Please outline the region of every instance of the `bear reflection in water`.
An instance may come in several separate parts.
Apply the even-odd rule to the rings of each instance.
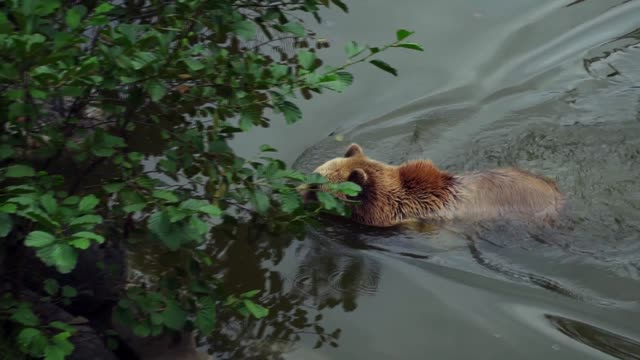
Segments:
[[[381,227],[385,227],[416,220],[450,220],[454,219],[475,220],[497,219],[511,217],[548,220],[557,216],[564,203],[564,198],[552,180],[513,168],[508,168],[474,172],[456,175],[439,170],[431,161],[425,160],[410,161],[397,166],[386,164],[366,157],[362,148],[356,144],[352,144],[348,148],[344,156],[329,160],[314,170],[333,183],[348,181],[358,184],[362,189],[359,195],[348,199],[357,201],[351,206],[352,220],[362,224]],[[314,198],[315,191],[322,191],[322,188],[305,189],[305,197],[308,201]]]

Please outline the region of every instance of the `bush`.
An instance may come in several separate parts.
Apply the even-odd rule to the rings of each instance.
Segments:
[[[298,17],[302,13],[311,14],[320,22],[319,8],[333,6],[348,10],[341,0],[274,1],[270,0],[94,1],[16,0],[0,3],[0,140],[0,253],[3,296],[0,305],[0,317],[25,354],[59,360],[74,352],[70,339],[76,329],[62,321],[46,321],[37,310],[39,300],[68,308],[84,294],[74,287],[75,272],[83,258],[102,269],[110,263],[91,260],[87,253],[121,245],[135,252],[134,240],[161,243],[168,251],[181,252],[183,261],[169,266],[165,277],[152,283],[136,282],[118,293],[114,317],[140,337],[193,328],[206,335],[216,328],[216,311],[223,307],[260,319],[269,312],[254,300],[259,290],[236,294],[225,294],[214,274],[205,271],[214,261],[204,249],[216,227],[256,220],[273,231],[312,220],[321,210],[342,214],[349,210],[333,195],[322,196],[320,205],[303,206],[297,190],[301,184],[325,183],[322,177],[292,171],[271,154],[276,150],[265,144],[254,160],[241,158],[228,146],[235,134],[271,125],[267,114],[275,114],[292,124],[303,116],[293,100],[299,94],[307,100],[326,90],[341,92],[354,81],[347,67],[366,62],[395,75],[395,69],[374,56],[392,46],[422,51],[418,44],[403,42],[412,32],[399,30],[393,43],[378,47],[347,43],[345,64],[326,67],[315,52],[329,44],[308,30]],[[332,184],[333,192],[354,195],[360,190],[354,183]],[[22,267],[30,255],[42,262],[41,271]],[[24,295],[27,290],[41,294],[38,301]]]

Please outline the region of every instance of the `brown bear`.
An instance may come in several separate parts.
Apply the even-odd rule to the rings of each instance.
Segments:
[[[352,199],[357,201],[351,206],[352,220],[367,225],[385,227],[416,220],[450,220],[454,219],[479,220],[513,217],[547,219],[558,214],[564,202],[562,195],[552,180],[513,168],[489,170],[456,175],[441,171],[430,161],[424,160],[409,161],[398,166],[389,165],[366,157],[361,147],[356,144],[351,144],[343,157],[333,159],[328,161],[314,170],[333,183],[348,181],[355,183],[362,187],[362,191]],[[308,189],[304,195],[313,197],[315,189]]]

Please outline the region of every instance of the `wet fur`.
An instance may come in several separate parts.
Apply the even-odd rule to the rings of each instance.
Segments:
[[[556,216],[565,201],[552,180],[517,169],[509,168],[455,175],[439,170],[431,161],[423,160],[410,161],[398,166],[389,165],[366,157],[361,147],[353,143],[347,150],[344,157],[333,159],[318,167],[315,171],[324,176],[331,182],[351,181],[361,186],[363,190],[353,199],[360,202],[352,206],[352,220],[367,225],[385,227],[413,220],[448,220],[456,218],[476,220],[511,217],[547,218]]]

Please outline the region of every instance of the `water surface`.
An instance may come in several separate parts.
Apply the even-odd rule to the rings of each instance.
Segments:
[[[395,165],[412,158],[430,158],[444,170],[460,172],[504,166],[517,166],[555,179],[569,200],[566,216],[551,226],[505,222],[388,229],[369,228],[330,219],[302,240],[284,236],[258,251],[250,236],[238,236],[220,257],[230,268],[226,281],[268,289],[264,299],[279,314],[277,319],[240,324],[229,330],[230,337],[213,345],[219,356],[229,358],[340,359],[640,359],[640,31],[640,1],[440,0],[376,1],[352,2],[350,16],[328,13],[317,31],[337,45],[351,39],[372,43],[390,37],[398,27],[417,31],[414,40],[426,46],[425,54],[391,53],[382,56],[401,70],[398,79],[366,67],[355,69],[356,83],[346,94],[324,96],[304,105],[305,121],[292,127],[278,126],[237,139],[236,148],[248,155],[266,140],[283,151],[281,155],[299,169],[310,170],[327,159],[341,155],[349,142],[359,142],[369,156]],[[342,62],[342,49],[330,49],[325,58],[336,63]]]

